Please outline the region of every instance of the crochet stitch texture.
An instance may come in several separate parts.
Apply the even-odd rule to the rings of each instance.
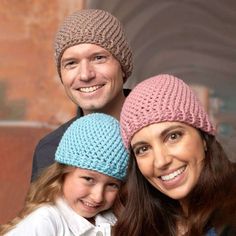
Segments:
[[[121,112],[120,120],[122,137],[126,148],[128,149],[132,138],[135,133],[144,127],[148,125],[165,121],[170,121],[183,122],[208,133],[214,135],[215,129],[203,107],[200,103],[196,95],[190,87],[180,79],[171,75],[165,74],[155,76],[145,80],[140,83],[134,88],[126,99]]]
[[[56,35],[54,43],[55,54],[55,58],[58,72],[61,78],[60,68],[61,66],[60,64],[61,58],[65,50],[70,47],[80,44],[86,43],[95,44],[109,51],[120,63],[126,79],[131,75],[133,67],[132,56],[132,52],[126,37],[123,27],[118,19],[109,13],[103,10],[97,9],[86,9],[75,12],[66,18],[64,22],[59,29]]]
[[[125,179],[127,165],[129,156],[127,151],[124,146],[121,138],[119,122],[111,116],[100,113],[94,113],[78,119],[71,124],[64,134],[60,142],[55,155],[55,160],[60,163],[73,166],[96,171],[121,180]]]

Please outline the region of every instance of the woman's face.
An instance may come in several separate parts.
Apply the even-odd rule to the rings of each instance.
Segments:
[[[143,128],[134,135],[131,141],[131,145],[139,168],[144,177],[157,189],[166,195],[173,199],[184,201],[198,181],[202,168],[205,155],[205,141],[202,139],[198,130],[186,124],[178,122],[160,122],[162,123],[153,124]]]

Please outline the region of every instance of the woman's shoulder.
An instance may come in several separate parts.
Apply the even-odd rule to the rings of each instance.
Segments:
[[[234,226],[230,225],[232,226],[228,226],[224,227],[224,228],[221,233],[220,236],[235,236],[236,234],[236,225]]]

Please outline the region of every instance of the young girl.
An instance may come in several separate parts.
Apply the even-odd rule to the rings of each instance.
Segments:
[[[116,236],[155,236],[159,235],[174,236],[187,235],[191,236],[214,235],[236,235],[235,225],[236,221],[236,186],[235,181],[236,171],[235,164],[230,163],[215,136],[215,130],[206,113],[193,92],[183,81],[170,75],[159,75],[146,80],[135,87],[126,100],[123,106],[120,120],[123,140],[127,149],[131,151],[131,156],[128,173],[128,201],[124,212],[119,219],[115,230]]]
[[[128,154],[123,145],[120,134],[119,122],[109,115],[95,113],[76,120],[68,129],[63,136],[56,151],[55,161],[31,186],[26,199],[26,204],[20,215],[8,224],[2,227],[0,234],[10,236],[14,235],[19,236],[23,236],[28,235],[33,236],[40,235],[44,236],[95,235],[111,235],[111,227],[116,222],[116,218],[111,209],[115,211],[115,207],[119,205],[119,192],[125,177],[128,158]]]

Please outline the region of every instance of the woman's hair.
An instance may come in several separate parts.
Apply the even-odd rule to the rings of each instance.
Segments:
[[[54,204],[57,197],[62,195],[62,188],[66,174],[71,172],[76,168],[74,167],[58,163],[55,163],[50,166],[46,168],[38,178],[33,182],[31,184],[25,200],[24,208],[20,212],[17,217],[12,220],[6,224],[1,226],[0,231],[1,234],[5,233],[12,229],[17,223],[27,216],[36,209],[46,203],[49,204]]]
[[[184,216],[183,212],[178,200],[171,199],[163,194],[151,185],[140,172],[133,152],[131,151],[130,163],[129,161],[127,188],[128,188],[128,198],[125,209],[119,218],[115,230],[115,236],[145,236],[164,235],[173,236],[177,235],[177,222],[182,220],[187,223],[188,231],[186,235],[203,235],[212,226],[217,229],[221,229],[222,225],[233,224],[233,215],[235,215],[236,206],[235,195],[235,175],[236,171],[235,164],[232,164],[228,159],[219,142],[211,135],[201,131],[202,136],[206,142],[207,149],[203,167],[198,183],[192,191],[189,196],[188,216]]]

